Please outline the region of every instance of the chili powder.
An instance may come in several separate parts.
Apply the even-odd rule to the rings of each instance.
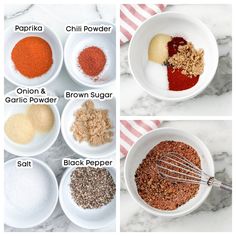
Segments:
[[[17,42],[12,51],[11,56],[13,62],[17,71],[18,71],[27,78],[32,79],[36,77],[41,76],[47,72],[51,67],[53,63],[52,52],[51,48],[47,41],[39,37],[34,36],[30,36],[30,37],[23,38],[23,39],[18,42]]]
[[[181,46],[186,45],[187,43],[187,42],[184,38],[180,37],[173,37],[171,41],[167,42],[169,43],[167,44],[169,57],[171,57],[178,52],[178,47]]]
[[[78,62],[81,68],[85,74],[89,76],[94,77],[98,76],[103,70],[106,63],[106,57],[104,53],[100,48],[93,46],[85,48],[79,55],[78,58]]]

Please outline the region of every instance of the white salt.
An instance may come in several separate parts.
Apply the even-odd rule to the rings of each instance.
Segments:
[[[34,212],[36,214],[35,210],[40,209],[49,198],[50,200],[50,181],[48,180],[48,176],[44,169],[41,166],[34,162],[33,168],[18,168],[14,165],[10,165],[5,168],[5,204],[16,212],[21,215],[29,215]]]
[[[165,90],[168,90],[169,83],[168,82],[167,70],[167,66],[150,61],[147,62],[147,63],[145,72],[147,77],[146,79],[148,83],[152,86]]]

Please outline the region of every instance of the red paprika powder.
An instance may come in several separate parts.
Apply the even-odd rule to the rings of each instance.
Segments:
[[[21,74],[30,79],[41,76],[47,72],[51,67],[53,63],[52,52],[51,48],[47,41],[39,37],[34,36],[30,36],[22,39],[15,45],[12,51],[11,56],[13,62],[15,66],[16,70],[18,70]]]
[[[198,80],[199,80],[199,76],[192,76],[191,78],[186,75],[182,74],[180,69],[173,69],[173,67],[172,66],[168,66],[167,69],[168,74],[169,90],[176,91],[180,91],[188,89],[192,87],[197,84]]]
[[[94,77],[98,76],[103,70],[106,63],[106,57],[104,53],[100,48],[93,46],[85,48],[79,55],[78,58],[78,62],[81,68],[85,74],[89,76]]]
[[[181,69],[172,69],[174,68],[170,65],[167,66],[167,71],[169,86],[169,90],[176,91],[180,91],[188,89],[192,87],[197,83],[199,79],[199,75],[190,77],[186,75],[182,74]],[[169,58],[178,52],[178,48],[180,45],[182,46],[187,44],[187,41],[181,37],[173,37],[171,41],[169,42],[168,43],[168,50]]]

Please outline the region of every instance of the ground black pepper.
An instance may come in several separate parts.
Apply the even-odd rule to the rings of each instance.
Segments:
[[[109,171],[105,168],[82,167],[78,167],[72,172],[70,185],[71,193],[73,199],[77,205],[85,209],[99,208],[103,206],[108,204],[115,197],[116,187],[112,177]]]

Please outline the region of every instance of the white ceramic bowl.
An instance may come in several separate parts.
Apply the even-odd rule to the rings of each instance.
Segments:
[[[137,191],[135,180],[135,173],[138,167],[146,156],[149,151],[156,145],[162,141],[172,140],[175,141],[181,141],[193,147],[198,153],[200,157],[201,161],[201,166],[204,171],[210,175],[214,176],[214,166],[212,157],[209,151],[203,142],[199,138],[181,130],[172,128],[159,128],[148,133],[140,138],[134,145],[129,152],[127,156],[125,161],[124,172],[125,181],[129,192],[132,197],[144,210],[157,216],[168,217],[177,217],[182,216],[188,214],[198,208],[204,201],[207,197],[211,190],[211,187],[205,185],[201,185],[198,192],[195,197],[190,200],[186,203],[175,210],[171,211],[166,211],[157,209],[152,207],[145,202],[139,195]]]
[[[69,74],[74,81],[88,87],[96,88],[100,88],[109,85],[115,81],[116,71],[116,30],[115,25],[107,22],[101,21],[94,22],[89,22],[86,24],[94,25],[98,25],[102,24],[109,25],[113,27],[112,33],[70,33],[66,41],[64,48],[64,59],[65,65]],[[101,72],[101,79],[94,81],[89,77],[85,75],[79,67],[77,60],[79,53],[85,48],[90,46],[97,46],[103,50],[107,58],[107,62],[104,68],[103,72]]]
[[[33,87],[44,86],[49,83],[53,81],[58,75],[61,69],[63,61],[63,48],[60,40],[56,34],[48,27],[44,25],[44,31],[40,33],[40,32],[32,33],[28,32],[24,33],[16,32],[14,30],[14,24],[6,29],[4,37],[4,56],[5,54],[4,62],[5,78],[9,81],[17,86]],[[41,76],[36,78],[30,79],[27,78],[17,71],[11,58],[11,54],[12,50],[18,41],[24,38],[30,36],[35,36],[40,37],[47,41],[52,49],[53,57],[53,63],[49,71]],[[21,24],[38,24],[42,25],[41,23],[35,22],[25,22]]]
[[[213,78],[217,68],[218,62],[218,47],[215,38],[209,29],[200,20],[189,15],[173,12],[167,12],[165,13],[157,14],[144,22],[138,29],[134,35],[130,43],[128,56],[129,58],[129,63],[131,71],[134,77],[140,85],[146,92],[155,97],[162,100],[177,101],[189,99],[197,95],[206,88]],[[146,68],[148,61],[148,48],[151,40],[157,33],[162,33],[174,36],[180,36],[193,43],[195,47],[204,49],[204,72],[200,77],[198,83],[193,87],[189,89],[181,91],[173,91],[161,89],[157,84],[160,79],[156,83],[146,77]]]
[[[113,126],[113,133],[112,142],[97,146],[92,146],[87,142],[83,141],[83,142],[76,141],[73,136],[71,129],[73,123],[75,119],[74,114],[82,105],[86,100],[84,99],[74,100],[70,100],[66,105],[63,111],[61,118],[61,131],[64,138],[69,147],[76,153],[83,157],[92,158],[102,158],[110,156],[115,152],[116,144],[116,102],[114,97],[110,100],[101,101],[99,100],[93,100],[95,107],[98,108],[107,109],[110,118]]]
[[[60,115],[56,105],[52,104],[50,105],[49,105],[53,112],[54,116],[54,125],[53,127],[49,132],[45,133],[36,133],[33,139],[30,143],[26,144],[18,144],[9,139],[5,133],[4,135],[4,144],[5,150],[15,155],[20,156],[33,156],[38,155],[44,152],[50,148],[53,145],[57,138],[60,131]],[[5,103],[4,106],[4,121],[5,123],[7,119],[14,114],[20,113],[24,113],[30,105],[31,104],[9,104]],[[12,91],[5,95],[8,96],[17,96],[14,91]]]
[[[102,228],[106,226],[115,221],[116,215],[116,198],[114,197],[111,202],[104,206],[100,208],[96,209],[84,209],[78,206],[74,201],[71,196],[70,189],[70,177],[72,173],[76,167],[72,167],[67,169],[64,174],[61,180],[59,190],[59,200],[62,208],[67,217],[75,224],[81,227],[89,229],[95,229]],[[116,173],[114,167],[107,168],[112,176],[115,183],[116,183]]]
[[[30,228],[40,224],[47,220],[54,210],[57,204],[58,198],[58,186],[56,178],[53,172],[48,165],[41,161],[37,159],[29,158],[15,158],[5,162],[4,169],[5,198],[4,204],[5,210],[4,223],[9,226],[17,228]],[[43,185],[45,189],[41,189],[41,195],[35,196],[38,199],[33,202],[30,200],[33,194],[26,197],[26,205],[28,200],[27,209],[15,201],[16,196],[22,203],[22,197],[19,190],[17,192],[17,186],[24,186],[24,188],[28,188],[27,184],[22,183],[21,179],[17,179],[14,177],[14,173],[18,173],[27,182],[26,176],[29,178],[37,172],[35,185],[40,184],[41,188]],[[20,159],[21,160],[30,160],[34,163],[32,168],[16,168],[16,161]],[[14,186],[10,186],[10,182],[14,179],[18,185]],[[13,194],[16,190],[17,196]],[[11,196],[6,194],[12,192]],[[23,192],[27,190],[22,189]]]

